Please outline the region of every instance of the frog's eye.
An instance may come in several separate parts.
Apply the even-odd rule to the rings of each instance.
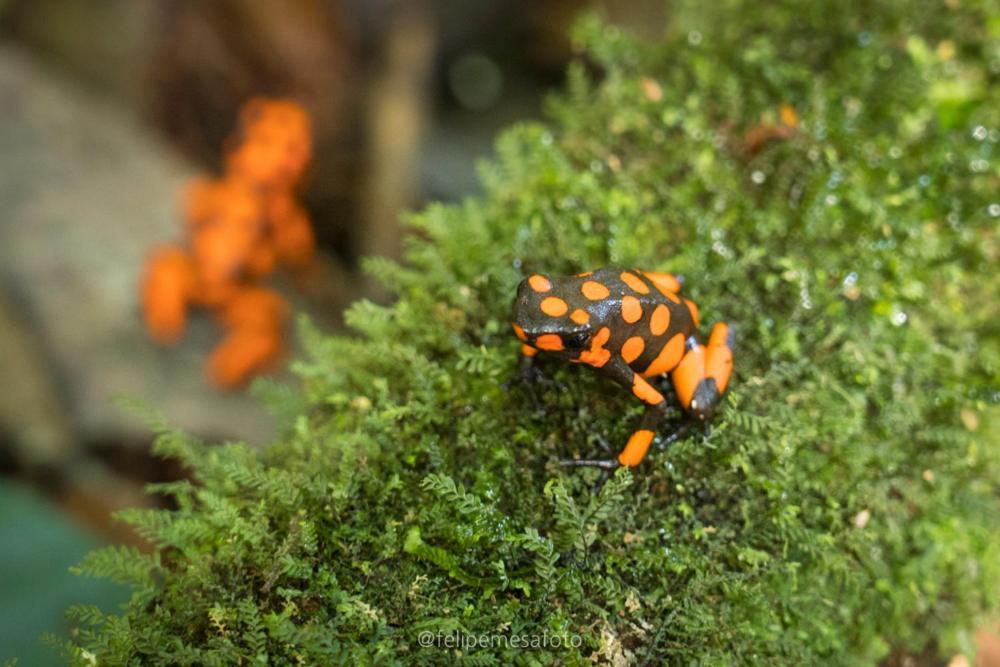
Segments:
[[[566,335],[563,340],[565,349],[570,350],[579,350],[588,346],[590,334],[584,332],[577,333]]]

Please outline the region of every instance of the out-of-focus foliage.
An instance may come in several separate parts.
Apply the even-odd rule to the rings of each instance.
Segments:
[[[95,552],[81,569],[134,584],[135,596],[120,616],[76,608],[80,629],[71,649],[79,661],[197,664],[328,662],[473,663],[622,661],[868,665],[893,651],[970,650],[968,631],[1000,591],[1000,455],[997,434],[997,247],[1000,23],[985,2],[775,3],[728,1],[677,6],[661,43],[642,43],[596,20],[583,20],[573,37],[597,67],[573,66],[566,91],[550,100],[548,123],[517,126],[500,137],[497,158],[483,168],[484,196],[417,214],[404,266],[373,260],[368,267],[399,296],[389,308],[360,302],[347,313],[357,338],[331,338],[303,325],[310,356],[297,364],[302,389],[271,387],[268,398],[288,421],[284,437],[260,454],[239,443],[207,447],[161,426],[157,448],[189,465],[198,482],[168,485],[180,509],[124,514],[158,549],[152,556],[117,548]],[[682,273],[706,323],[723,318],[737,327],[736,379],[710,436],[687,438],[592,493],[596,472],[561,469],[557,459],[597,453],[596,434],[623,443],[640,408],[634,398],[582,367],[545,366],[555,382],[528,389],[502,385],[515,375],[517,345],[505,320],[515,284],[526,271],[575,272],[609,263]],[[580,635],[582,646],[543,651],[421,648],[419,632]],[[748,150],[743,137],[752,126],[778,124],[781,104],[792,105],[801,120],[792,135]]]

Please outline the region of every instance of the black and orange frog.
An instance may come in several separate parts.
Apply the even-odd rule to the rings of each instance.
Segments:
[[[672,274],[610,267],[563,278],[534,273],[518,286],[513,315],[513,330],[521,341],[524,358],[530,365],[539,352],[591,366],[626,388],[647,406],[639,425],[616,458],[607,460],[571,460],[563,463],[608,468],[637,466],[644,458],[669,404],[664,395],[650,382],[668,373],[681,408],[695,422],[706,422],[714,415],[729,384],[733,361],[733,333],[728,325],[719,321],[713,328],[706,346],[698,340],[699,315],[697,305],[681,296],[681,281]]]

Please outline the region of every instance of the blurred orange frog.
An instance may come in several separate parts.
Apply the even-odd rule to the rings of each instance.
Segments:
[[[284,334],[290,307],[278,293],[262,285],[262,281],[279,263],[301,272],[311,265],[316,244],[309,217],[294,195],[312,157],[311,123],[307,113],[295,102],[260,98],[251,100],[241,110],[238,127],[225,158],[225,172],[220,179],[201,178],[190,185],[185,193],[186,243],[155,248],[149,254],[141,287],[147,332],[153,340],[167,345],[178,341],[184,332],[189,307],[196,306],[212,310],[228,332],[207,361],[206,374],[215,385],[228,389],[244,384],[252,375],[273,368],[282,355]]]

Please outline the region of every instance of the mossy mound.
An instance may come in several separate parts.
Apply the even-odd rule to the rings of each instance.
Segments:
[[[75,654],[80,661],[195,664],[270,663],[587,663],[591,662],[870,664],[894,652],[971,650],[968,631],[1000,593],[1000,454],[997,435],[997,169],[992,157],[1000,126],[998,19],[984,3],[771,3],[728,1],[675,6],[662,42],[646,44],[596,20],[583,20],[573,37],[591,61],[571,67],[567,89],[549,102],[549,123],[517,126],[500,137],[497,158],[482,169],[484,196],[416,214],[404,266],[373,260],[368,266],[398,297],[390,307],[358,302],[347,314],[357,338],[332,338],[302,326],[310,357],[295,364],[302,387],[268,387],[267,398],[287,420],[283,438],[260,454],[241,444],[206,446],[163,428],[156,447],[188,464],[198,482],[160,486],[176,497],[180,510],[124,513],[159,549],[151,556],[114,548],[92,554],[82,569],[135,584],[136,594],[121,616],[80,607]],[[737,327],[736,375],[710,437],[688,437],[592,493],[597,472],[560,469],[558,458],[598,454],[597,434],[622,444],[641,409],[635,398],[582,367],[550,363],[550,384],[504,388],[516,372],[517,344],[506,321],[515,285],[528,271],[576,272],[612,263],[681,273],[707,324],[723,318]],[[558,649],[421,647],[422,633],[563,637]]]

